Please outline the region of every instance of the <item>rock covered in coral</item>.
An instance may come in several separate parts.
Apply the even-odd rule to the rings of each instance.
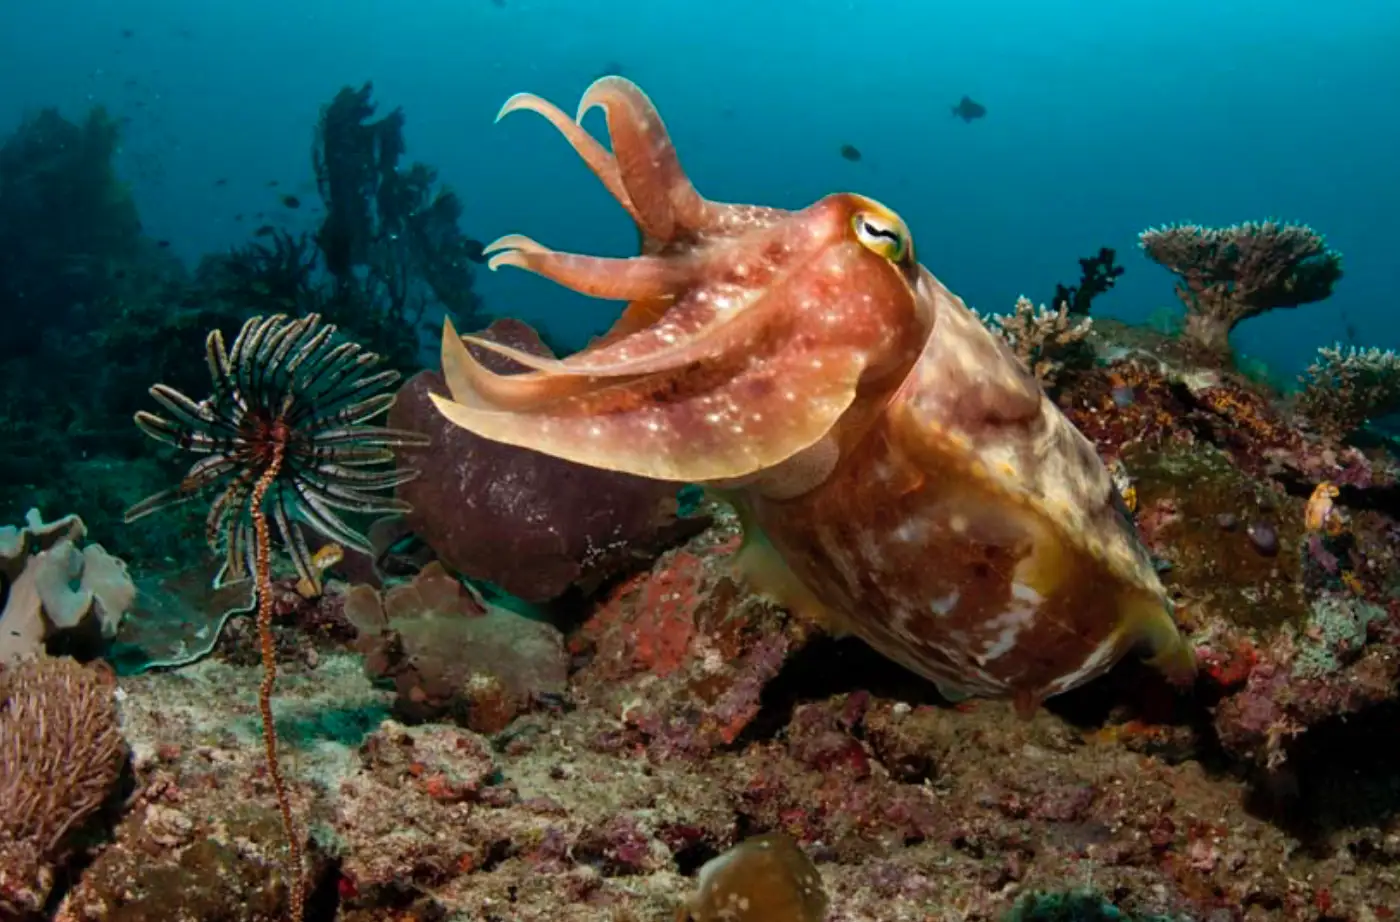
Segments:
[[[568,660],[560,633],[552,626],[482,602],[437,562],[430,564],[410,582],[380,592],[364,584],[350,588],[345,601],[345,614],[360,633],[356,646],[366,654],[366,670],[372,677],[392,679],[398,691],[398,710],[407,717],[418,720],[449,717],[478,732],[495,733],[538,702],[562,696],[566,689]]]
[[[570,639],[570,647],[585,664],[574,677],[573,686],[592,703],[622,721],[618,731],[594,742],[599,748],[640,749],[659,759],[681,756],[698,757],[736,741],[760,710],[763,691],[793,653],[806,643],[813,629],[754,594],[731,574],[730,559],[739,546],[737,522],[721,513],[719,527],[662,556],[651,570],[614,586]]]
[[[22,917],[43,907],[57,870],[72,850],[74,837],[113,792],[127,753],[119,730],[113,679],[108,670],[83,666],[68,658],[43,658],[23,661],[0,671],[0,837],[0,917],[12,913]]]
[[[416,430],[432,437],[430,449],[401,451],[402,463],[420,470],[419,478],[399,488],[399,496],[414,506],[406,521],[448,567],[470,578],[488,581],[527,601],[541,602],[556,598],[575,585],[590,590],[615,575],[644,566],[655,554],[703,528],[705,521],[679,517],[675,485],[590,468],[483,439],[447,422],[428,400],[428,393],[446,393],[440,373],[424,371],[404,384],[389,418],[389,426]],[[551,353],[531,328],[517,320],[495,322],[481,335],[518,349],[547,357]],[[510,361],[476,349],[477,358],[500,373],[511,370]]]
[[[136,589],[124,563],[97,544],[79,546],[87,531],[81,519],[71,514],[51,523],[44,522],[37,509],[29,510],[24,527],[0,526],[0,603],[0,665],[44,653],[45,646],[61,634],[78,647],[88,650],[114,637],[121,622],[135,601]]]

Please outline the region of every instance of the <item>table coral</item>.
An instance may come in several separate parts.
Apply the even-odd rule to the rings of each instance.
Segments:
[[[1342,275],[1341,255],[1327,246],[1324,237],[1305,225],[1267,221],[1214,229],[1186,223],[1145,230],[1138,238],[1143,253],[1178,276],[1177,295],[1187,310],[1184,336],[1210,355],[1229,356],[1229,333],[1240,322],[1275,308],[1292,307],[1326,299]]]

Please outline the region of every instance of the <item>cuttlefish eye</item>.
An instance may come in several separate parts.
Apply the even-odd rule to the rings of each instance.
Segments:
[[[871,251],[897,265],[904,266],[912,260],[913,249],[911,236],[903,221],[891,214],[883,214],[871,211],[860,211],[852,216],[852,225],[857,241]]]

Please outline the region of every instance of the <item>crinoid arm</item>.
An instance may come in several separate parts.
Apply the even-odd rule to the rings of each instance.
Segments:
[[[394,488],[416,476],[417,471],[393,467],[395,448],[427,445],[420,433],[368,425],[392,406],[399,372],[379,367],[380,357],[352,342],[336,340],[336,328],[313,313],[295,320],[283,315],[250,318],[228,347],[220,331],[211,332],[205,343],[212,393],[200,401],[160,383],[149,391],[163,413],[140,411],[134,421],[145,434],[178,449],[201,455],[177,485],[141,500],[125,512],[127,523],[197,497],[212,497],[205,529],[210,545],[224,556],[217,583],[246,579],[254,570],[256,517],[265,515],[301,577],[320,585],[305,529],[342,546],[368,552],[368,539],[342,516],[406,513],[407,505],[391,496]],[[274,454],[281,459],[257,509],[253,507],[254,485],[272,466]]]

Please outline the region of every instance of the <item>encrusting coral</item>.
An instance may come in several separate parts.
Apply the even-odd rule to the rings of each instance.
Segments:
[[[30,509],[24,527],[0,526],[0,628],[0,666],[44,653],[45,644],[61,632],[80,642],[84,639],[97,644],[114,637],[137,592],[124,563],[96,543],[78,547],[87,533],[83,521],[73,514],[46,524],[37,509]]]
[[[1178,276],[1176,291],[1187,311],[1183,336],[1204,350],[1218,356],[1229,356],[1229,333],[1240,322],[1273,309],[1299,306],[1328,298],[1342,274],[1341,255],[1327,246],[1324,237],[1305,225],[1268,221],[1243,223],[1224,228],[1209,228],[1193,224],[1179,224],[1146,230],[1139,235],[1139,245],[1146,255]]]
[[[25,661],[0,671],[0,829],[0,917],[11,918],[40,910],[54,881],[54,869],[67,857],[72,837],[113,791],[126,757],[126,748],[119,731],[112,676],[106,669],[83,666],[69,658],[43,658]]]
[[[1301,379],[1303,386],[1297,397],[1297,409],[1308,422],[1319,431],[1336,439],[1342,439],[1363,426],[1369,419],[1400,411],[1400,353],[1374,348],[1343,347],[1338,344],[1319,350],[1318,358],[1307,368]]]

